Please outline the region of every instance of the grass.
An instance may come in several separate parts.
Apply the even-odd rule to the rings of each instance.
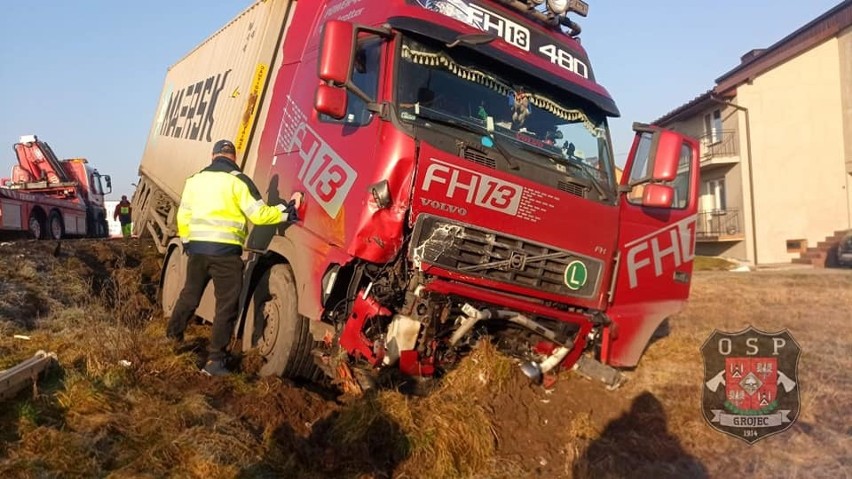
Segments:
[[[23,342],[0,336],[4,362],[12,365],[29,356],[37,348],[57,352],[59,359],[58,379],[32,400],[23,392],[15,408],[0,415],[0,423],[9,433],[0,450],[0,477],[39,477],[60,474],[64,477],[252,477],[259,476],[340,477],[381,476],[393,473],[419,477],[469,477],[487,468],[495,453],[494,438],[487,412],[477,398],[504,387],[511,363],[487,346],[478,349],[463,366],[446,377],[428,397],[415,398],[387,389],[339,404],[272,378],[259,380],[240,375],[222,380],[209,379],[197,373],[197,357],[192,351],[175,355],[161,340],[164,325],[151,296],[143,288],[152,279],[137,257],[127,257],[123,251],[91,251],[84,250],[56,258],[37,250],[26,255],[27,268],[5,271],[21,289],[36,295],[40,314],[32,321],[33,304],[8,309],[0,323],[6,331],[26,331],[32,341]],[[193,326],[188,339],[203,339],[209,331]],[[57,280],[61,280],[60,288],[48,293]],[[300,413],[309,418],[300,424]]]
[[[672,466],[682,476],[704,471],[717,478],[747,473],[757,477],[847,477],[852,456],[852,436],[843,412],[852,401],[852,358],[848,353],[852,327],[848,311],[852,310],[852,274],[807,271],[802,273],[788,272],[738,274],[710,273],[697,276],[689,305],[683,313],[672,320],[672,335],[650,347],[622,393],[641,414],[658,406],[657,423],[663,430],[655,433],[648,430],[649,418],[639,427],[619,427],[617,435],[604,433],[588,447],[596,448],[586,467],[589,476],[605,477],[622,473],[670,475]],[[769,332],[788,328],[802,348],[803,354],[799,367],[801,395],[801,415],[789,431],[762,440],[750,447],[738,439],[719,433],[706,425],[699,411],[704,370],[699,348],[715,329],[732,332],[740,331],[750,325]],[[628,413],[613,421],[623,420],[622,426],[630,426],[637,415]],[[655,465],[661,459],[669,460]]]
[[[30,243],[0,258],[0,368],[19,362],[41,349],[57,352],[60,366],[41,381],[38,397],[27,391],[0,407],[0,477],[408,477],[679,477],[748,475],[752,477],[845,477],[852,461],[852,436],[843,412],[852,401],[852,358],[848,355],[852,326],[852,273],[807,271],[736,274],[714,271],[696,273],[689,307],[670,321],[670,335],[652,344],[625,386],[614,392],[565,372],[550,392],[529,385],[512,362],[485,344],[437,383],[426,397],[413,397],[394,390],[371,391],[360,398],[337,398],[274,378],[258,379],[243,373],[226,379],[208,379],[197,372],[198,355],[191,350],[175,354],[161,340],[165,328],[149,286],[157,272],[157,256],[142,243],[125,245],[84,243],[55,258],[49,253],[53,245]],[[706,426],[699,410],[703,373],[700,346],[713,330],[738,331],[750,324],[768,331],[788,328],[805,351],[800,366],[801,416],[792,429],[749,446]],[[209,329],[192,325],[188,338],[192,346],[202,346]],[[31,342],[11,339],[15,333],[29,334]]]
[[[717,257],[699,256],[695,256],[693,265],[694,271],[725,271],[730,270],[737,266],[736,264],[722,258]]]

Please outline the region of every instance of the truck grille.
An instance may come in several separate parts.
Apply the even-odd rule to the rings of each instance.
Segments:
[[[598,260],[527,240],[429,215],[422,214],[418,218],[410,248],[410,254],[415,263],[426,263],[472,277],[478,277],[555,294],[588,298],[593,297],[598,290],[602,263]]]
[[[485,154],[471,148],[464,148],[464,158],[468,160],[489,168],[494,169],[496,165],[495,159],[489,157]]]
[[[558,189],[564,192],[577,196],[581,197],[585,197],[586,192],[586,188],[584,186],[573,183],[562,181],[560,180],[558,183]]]

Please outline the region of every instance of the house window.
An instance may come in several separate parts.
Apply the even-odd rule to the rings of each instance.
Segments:
[[[722,126],[721,111],[717,109],[710,113],[704,115],[704,131],[705,137],[709,143],[716,143],[721,141],[722,137]]]
[[[711,197],[710,205],[713,212],[721,212],[726,210],[725,179],[721,178],[719,179],[709,180],[705,182],[705,194]]]

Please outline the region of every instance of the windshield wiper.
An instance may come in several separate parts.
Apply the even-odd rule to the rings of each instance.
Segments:
[[[607,195],[596,174],[589,171],[586,168],[593,168],[581,162],[576,162],[566,158],[562,158],[556,161],[576,168],[584,174],[582,175],[589,179],[592,184],[598,192],[601,197],[605,200],[609,200],[609,195]]]
[[[510,169],[518,171],[519,167],[514,161],[511,155],[496,137],[490,133],[486,127],[465,120],[460,118],[448,116],[431,109],[419,106],[415,115],[428,120],[448,126],[459,127],[473,133],[487,136],[492,139],[494,145],[498,151],[504,158]]]
[[[583,175],[583,177],[587,178],[591,184],[598,193],[600,197],[607,201],[609,197],[604,188],[595,174],[591,173],[585,169],[586,164],[574,162],[560,155],[543,148],[525,142],[521,140],[513,139],[513,145],[530,152],[536,153],[549,159],[555,163],[571,166],[579,170]]]

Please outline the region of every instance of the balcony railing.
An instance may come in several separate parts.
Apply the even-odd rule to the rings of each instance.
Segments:
[[[713,241],[736,240],[742,239],[744,236],[741,217],[739,210],[732,209],[721,210],[703,211],[698,213],[698,218],[696,230],[696,239],[699,241]]]
[[[725,130],[714,134],[706,134],[700,138],[701,144],[701,151],[702,159],[705,160],[717,157],[723,157],[738,156],[739,151],[736,131],[730,130]]]

